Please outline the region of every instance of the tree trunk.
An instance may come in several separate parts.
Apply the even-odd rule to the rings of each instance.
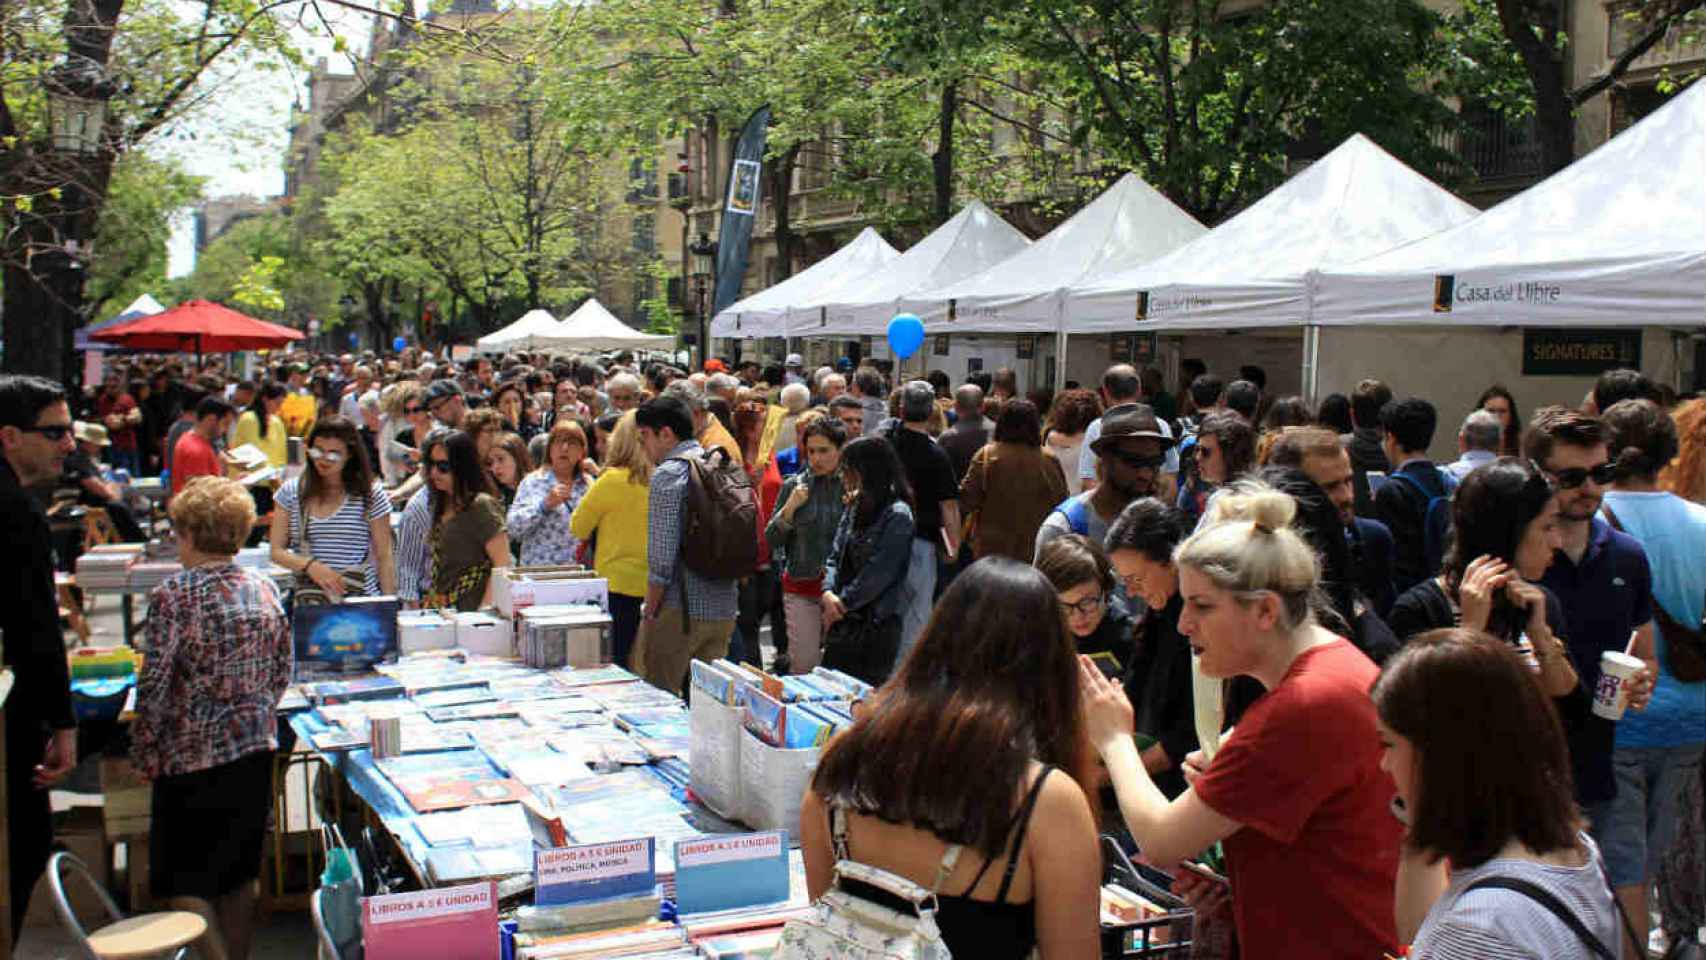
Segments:
[[[1534,90],[1536,132],[1546,173],[1558,172],[1573,160],[1574,145],[1573,106],[1567,86],[1563,62],[1556,49],[1560,13],[1554,4],[1531,6],[1523,0],[1497,0],[1497,11],[1503,33],[1521,57]]]
[[[771,201],[775,216],[774,238],[777,258],[777,282],[791,276],[794,236],[791,226],[791,188],[792,176],[801,146],[797,144],[780,155],[770,169],[771,177]]]
[[[48,256],[35,257],[32,268],[24,267],[22,250],[5,252],[3,304],[4,372],[11,374],[34,374],[62,383],[71,381],[70,355],[76,315],[64,301],[70,285],[62,275],[71,272],[68,267],[43,268]],[[64,260],[63,255],[55,255],[53,259]]]
[[[954,129],[957,112],[957,81],[949,81],[943,88],[938,119],[938,147],[932,158],[934,187],[933,226],[939,226],[950,218],[953,195],[953,151]]]

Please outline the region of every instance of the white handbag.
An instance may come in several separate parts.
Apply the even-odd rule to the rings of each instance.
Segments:
[[[834,885],[816,900],[813,916],[788,922],[774,956],[775,960],[952,960],[935,920],[938,891],[951,873],[963,848],[953,844],[944,853],[932,888],[926,888],[896,874],[852,860],[848,851],[846,818],[840,807],[832,807],[830,813],[836,858]],[[899,911],[853,894],[842,887],[842,880],[855,880],[897,897],[912,906],[911,912]]]

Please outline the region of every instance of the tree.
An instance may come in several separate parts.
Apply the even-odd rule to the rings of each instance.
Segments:
[[[293,55],[282,22],[274,15],[285,0],[206,0],[190,8],[165,0],[16,0],[0,5],[0,33],[6,52],[0,59],[0,237],[6,370],[61,377],[69,372],[72,328],[87,319],[84,281],[88,238],[98,237],[118,158],[173,127],[208,102],[215,91],[212,66],[240,54],[253,69],[280,65]],[[54,149],[49,130],[48,92],[71,94],[103,105],[105,116],[94,151],[86,155]]]
[[[91,319],[122,309],[143,293],[160,295],[166,283],[168,245],[174,213],[201,199],[202,179],[184,173],[171,163],[154,159],[141,152],[129,152],[116,161],[110,189],[99,224],[85,288],[84,314]]]
[[[1037,80],[1040,88],[1057,90],[1073,123],[1073,137],[1112,169],[1133,169],[1189,212],[1208,223],[1217,222],[1251,202],[1283,178],[1288,154],[1300,143],[1320,149],[1362,131],[1412,165],[1433,172],[1454,159],[1435,143],[1434,133],[1452,120],[1450,112],[1426,83],[1439,18],[1415,0],[1276,0],[1229,15],[1213,0],[1018,0],[1016,22],[1032,24],[1010,36],[1047,69]]]
[[[1544,172],[1553,173],[1572,163],[1575,154],[1574,115],[1583,104],[1611,89],[1639,59],[1672,32],[1701,29],[1706,0],[1641,0],[1622,10],[1612,6],[1610,16],[1623,18],[1634,28],[1627,44],[1612,54],[1607,68],[1574,89],[1566,72],[1570,40],[1565,29],[1565,11],[1560,0],[1474,0],[1466,6],[1468,29],[1485,32],[1491,19],[1524,70],[1528,83],[1525,98],[1503,112],[1520,116],[1532,109]]]

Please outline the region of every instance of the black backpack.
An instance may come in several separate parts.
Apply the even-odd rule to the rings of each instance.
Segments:
[[[721,580],[746,578],[756,570],[758,562],[758,509],[755,485],[742,466],[725,449],[703,448],[695,453],[680,457],[689,467],[687,504],[682,527],[682,560],[690,570],[702,577]]]
[[[1398,482],[1419,494],[1424,504],[1422,530],[1424,541],[1424,566],[1427,576],[1433,576],[1440,571],[1451,535],[1452,521],[1452,500],[1457,484],[1455,477],[1436,467],[1432,484],[1424,484],[1414,473],[1394,472],[1388,478],[1388,482]]]

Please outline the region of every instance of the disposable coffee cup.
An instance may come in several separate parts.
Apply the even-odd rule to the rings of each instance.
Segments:
[[[1627,706],[1629,685],[1632,678],[1645,668],[1645,663],[1637,658],[1619,651],[1604,651],[1600,659],[1601,675],[1596,688],[1592,708],[1595,715],[1615,722],[1621,719]]]

